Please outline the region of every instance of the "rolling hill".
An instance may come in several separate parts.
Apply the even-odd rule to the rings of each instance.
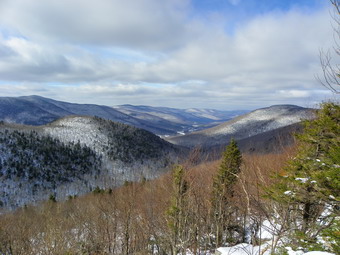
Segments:
[[[304,119],[309,119],[314,117],[314,110],[312,109],[291,105],[276,105],[270,107],[259,109],[226,122],[214,127],[185,135],[167,138],[168,141],[174,144],[189,147],[201,146],[205,148],[219,147],[226,144],[233,138],[238,141],[239,141],[240,147],[246,148],[245,151],[254,151],[256,146],[258,152],[259,151],[266,147],[273,147],[273,145],[269,145],[270,142],[280,142],[281,138],[282,146],[288,145],[291,140],[291,133],[300,129],[299,123]]]

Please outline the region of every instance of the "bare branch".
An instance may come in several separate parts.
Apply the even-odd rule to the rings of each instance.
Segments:
[[[330,0],[331,4],[334,6],[336,11],[339,16],[340,14],[340,1],[338,0]]]
[[[340,71],[339,66],[333,66],[331,63],[331,55],[329,51],[325,52],[321,51],[320,54],[320,60],[321,66],[323,73],[323,79],[319,78],[321,77],[317,77],[317,78],[322,85],[333,92],[337,94],[340,94]],[[336,52],[340,51],[339,50],[338,48]]]
[[[329,50],[325,52],[320,50],[320,62],[323,74],[322,80],[318,75],[317,77],[318,81],[325,87],[331,91],[336,94],[340,94],[340,69],[339,65],[333,65],[331,61],[332,57]],[[339,44],[340,38],[340,0],[330,0],[330,1],[334,8],[334,13],[331,15],[335,23],[334,32],[334,38],[335,44],[334,51],[336,55],[340,56],[340,48]]]

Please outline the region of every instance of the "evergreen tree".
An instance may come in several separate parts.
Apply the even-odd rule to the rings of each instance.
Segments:
[[[279,203],[285,205],[289,216],[286,223],[291,236],[291,240],[296,246],[309,247],[318,247],[317,236],[325,230],[327,230],[327,235],[338,235],[335,238],[338,245],[340,244],[339,232],[334,228],[335,224],[339,224],[340,186],[340,106],[335,103],[324,103],[319,111],[318,109],[316,119],[304,122],[304,133],[298,136],[300,143],[296,157],[290,161],[283,174],[276,175],[276,182],[269,190],[270,197]],[[335,229],[332,233],[331,229]]]
[[[230,143],[226,148],[223,154],[222,161],[213,182],[212,206],[213,227],[215,234],[216,239],[215,244],[216,248],[222,245],[227,240],[222,237],[225,236],[225,232],[231,224],[230,219],[232,212],[230,205],[228,201],[233,195],[233,187],[237,181],[240,170],[242,159],[241,153],[234,139],[232,139]],[[231,237],[229,234],[229,242]]]

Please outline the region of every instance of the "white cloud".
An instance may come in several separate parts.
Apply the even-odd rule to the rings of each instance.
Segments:
[[[192,35],[190,26],[186,26],[187,20],[186,12],[188,4],[187,0],[138,0],[140,1],[126,0],[122,1],[118,0],[43,0],[7,0],[6,7],[1,16],[0,21],[5,24],[12,27],[21,34],[26,37],[36,40],[50,40],[78,42],[84,43],[136,47],[153,50],[168,49],[177,47],[185,40]]]
[[[192,15],[190,1],[176,0],[142,0],[138,1],[100,0],[34,0],[6,0],[1,5],[0,22],[12,32],[2,36],[0,26],[0,82],[3,94],[12,94],[11,89],[17,93],[40,94],[46,96],[53,95],[59,99],[81,102],[116,104],[112,102],[139,104],[157,103],[185,107],[249,108],[279,103],[291,103],[302,104],[314,97],[321,99],[326,95],[313,92],[322,88],[314,77],[320,71],[318,55],[319,49],[330,47],[333,42],[329,13],[326,9],[313,12],[306,12],[296,9],[286,12],[274,12],[256,16],[237,26],[232,34],[226,32],[223,20],[200,20]],[[55,82],[60,86],[50,86]]]
[[[290,98],[292,97],[293,98],[305,98],[311,96],[311,92],[310,91],[300,90],[280,90],[279,93],[282,96]]]

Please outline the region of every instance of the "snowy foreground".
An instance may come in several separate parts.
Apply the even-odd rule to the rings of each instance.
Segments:
[[[250,244],[244,243],[229,247],[219,247],[215,253],[205,252],[207,253],[200,253],[200,255],[233,255],[268,255],[272,254],[272,252],[267,243],[261,246],[254,246]],[[314,251],[306,252],[306,253],[301,250],[294,251],[291,247],[286,247],[285,250],[286,250],[288,255],[335,255],[337,254],[327,252],[319,251]],[[186,255],[194,255],[194,253],[187,251]]]
[[[218,248],[216,254],[219,255],[268,255],[272,254],[270,249],[266,249],[266,244],[261,246],[253,246],[250,244],[238,244],[238,245],[230,247],[224,247]],[[317,251],[313,251],[305,253],[302,250],[294,251],[289,247],[286,247],[286,248],[288,255],[334,255],[336,254],[325,252]]]

